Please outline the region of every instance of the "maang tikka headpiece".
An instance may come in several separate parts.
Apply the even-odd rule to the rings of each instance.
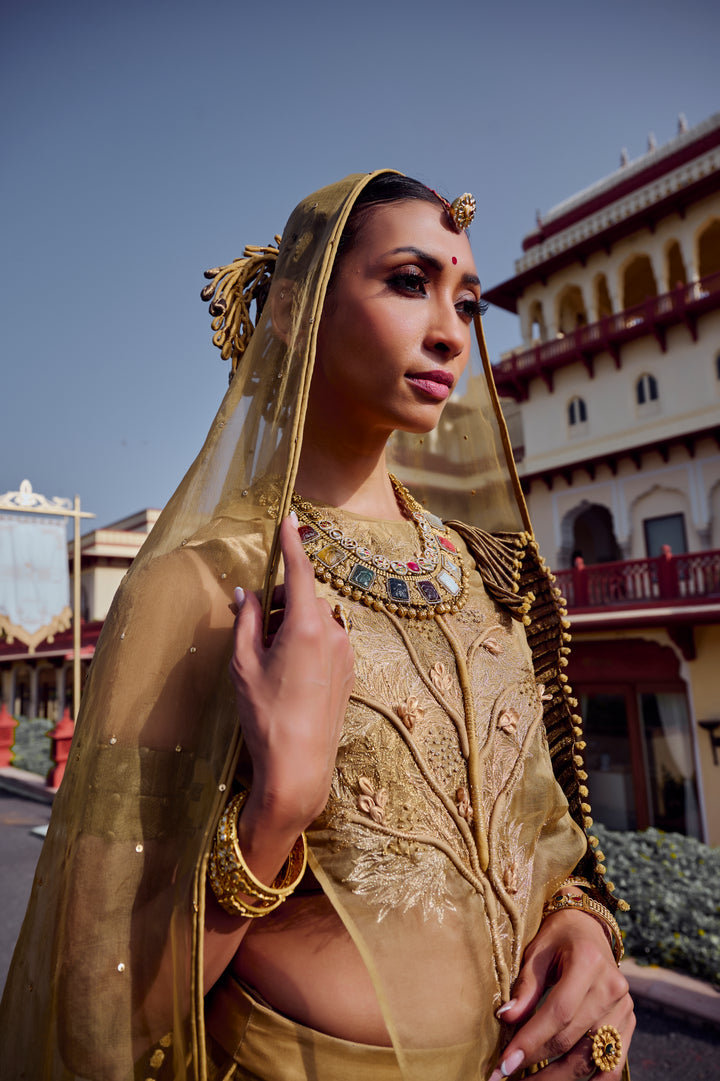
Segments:
[[[450,206],[448,211],[457,229],[461,231],[467,228],[471,223],[475,215],[476,209],[476,201],[472,194],[468,193],[464,193],[455,199]]]
[[[464,193],[458,197],[451,203],[431,187],[429,190],[439,199],[458,232],[464,231],[470,225],[475,215],[476,209],[476,201],[473,195],[469,193]]]

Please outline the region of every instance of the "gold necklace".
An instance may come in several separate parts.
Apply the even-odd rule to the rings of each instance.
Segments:
[[[462,559],[455,545],[446,535],[446,529],[441,519],[425,510],[392,474],[388,474],[399,506],[418,533],[419,550],[409,559],[403,561],[391,559],[366,547],[329,517],[325,508],[318,508],[294,493],[291,501],[299,520],[299,534],[318,579],[329,584],[342,595],[378,610],[386,610],[399,616],[423,620],[440,614],[457,612],[464,606],[467,595],[466,574]]]

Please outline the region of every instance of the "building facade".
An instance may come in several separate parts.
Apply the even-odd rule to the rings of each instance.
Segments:
[[[525,239],[514,277],[485,292],[487,300],[519,315],[522,344],[501,357],[494,370],[499,391],[520,414],[522,454],[519,469],[537,538],[567,600],[575,639],[569,675],[587,722],[591,798],[595,818],[614,829],[660,826],[720,843],[720,767],[716,748],[720,734],[720,374],[720,117],[719,113],[689,131],[681,124],[677,137],[551,210]]]
[[[0,672],[2,699],[13,717],[46,718],[51,723],[58,721],[67,706],[72,711],[73,681],[73,631],[69,629],[45,641],[31,651],[23,643],[0,641]],[[87,672],[102,625],[117,587],[159,515],[159,510],[147,509],[139,513],[87,534],[81,538],[81,553],[82,683]],[[68,555],[72,571],[72,545]]]

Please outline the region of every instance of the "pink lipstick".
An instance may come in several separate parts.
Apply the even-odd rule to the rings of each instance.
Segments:
[[[445,370],[433,370],[411,374],[406,374],[405,378],[416,387],[430,398],[439,401],[445,400],[449,396],[454,380],[453,374]]]

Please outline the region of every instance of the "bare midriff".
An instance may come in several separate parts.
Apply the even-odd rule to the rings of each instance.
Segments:
[[[368,972],[354,943],[328,899],[321,893],[292,896],[275,912],[253,922],[231,964],[232,971],[243,983],[255,989],[268,1004],[283,1015],[312,1029],[353,1042],[390,1047],[390,1040]]]

